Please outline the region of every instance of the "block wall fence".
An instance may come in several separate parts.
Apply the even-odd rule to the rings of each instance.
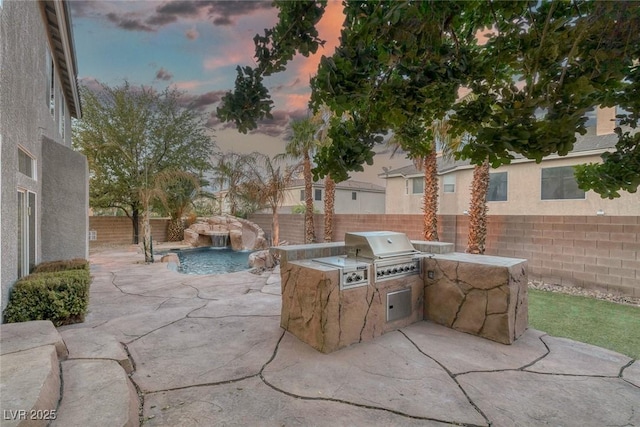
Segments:
[[[640,298],[640,216],[505,216],[489,215],[488,220],[488,233],[486,254],[528,259],[529,279],[564,285],[601,289]],[[357,231],[386,230],[404,232],[412,239],[422,240],[422,215],[348,214],[334,215],[334,241],[342,241],[346,232]],[[97,241],[90,241],[90,245],[103,244],[130,244],[132,240],[131,221],[126,217],[111,217],[91,216],[89,223],[89,229],[97,232]],[[439,241],[455,243],[456,251],[464,252],[467,242],[468,217],[464,215],[439,215]],[[299,214],[279,214],[280,239],[291,244],[304,243],[304,216]],[[155,241],[166,241],[167,219],[152,219],[152,234]],[[271,228],[272,218],[270,214],[253,214],[248,218],[262,227],[268,237],[272,236]],[[317,213],[314,217],[315,231],[319,242],[323,236],[323,215]]]
[[[528,259],[529,280],[541,280],[547,283],[603,289],[611,292],[640,297],[640,216],[505,216],[489,215],[488,220],[488,233],[485,254]],[[412,239],[422,240],[422,215],[352,215],[342,214],[334,216],[334,241],[343,241],[345,232],[357,231],[386,230],[404,232]],[[462,215],[439,215],[439,241],[454,243],[456,252],[464,252],[467,244],[468,216]],[[280,214],[280,240],[286,240],[291,244],[302,243],[304,238],[304,215]],[[271,215],[252,215],[248,218],[260,225],[270,237]],[[314,215],[314,225],[318,242],[323,239],[323,215]]]
[[[96,231],[96,240],[89,240],[90,247],[97,244],[131,244],[133,241],[133,231],[132,222],[128,217],[112,216],[89,216],[89,232]],[[160,219],[150,219],[153,240],[162,242],[167,240],[167,229],[168,219],[160,218]],[[143,230],[141,222],[138,229],[141,237]]]

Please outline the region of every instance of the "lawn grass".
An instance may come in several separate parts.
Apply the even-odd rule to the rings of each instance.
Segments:
[[[620,304],[586,297],[529,289],[529,327],[548,333],[552,336],[569,338],[578,341],[598,346],[615,351],[635,359],[640,359],[640,307]]]

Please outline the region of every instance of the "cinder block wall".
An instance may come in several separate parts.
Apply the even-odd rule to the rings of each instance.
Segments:
[[[640,216],[503,216],[491,215],[488,219],[488,233],[486,254],[528,259],[529,278],[565,285],[598,288],[633,296],[640,296]],[[412,239],[422,239],[422,215],[340,214],[334,216],[334,241],[343,241],[345,232],[356,231],[386,230],[404,232]],[[125,217],[95,217],[90,217],[89,230],[97,231],[97,240],[89,243],[108,243],[129,244],[132,240],[131,221]],[[463,215],[439,216],[439,241],[455,243],[456,251],[464,252],[467,242],[468,217]],[[279,214],[280,238],[292,244],[304,243],[304,214]],[[155,241],[166,241],[166,219],[152,219],[152,234]],[[272,218],[270,214],[254,214],[248,219],[260,225],[270,239]],[[323,215],[316,214],[313,219],[318,242],[323,240]]]
[[[599,288],[632,296],[640,296],[640,217],[636,216],[489,216],[486,254],[528,259],[529,278],[562,285]],[[344,241],[344,233],[350,231],[387,230],[404,232],[412,239],[422,239],[422,215],[352,215],[342,214],[334,216],[334,241]],[[455,243],[456,251],[464,252],[467,243],[468,217],[463,215],[439,216],[439,241]],[[304,215],[280,214],[280,238],[292,244],[304,243]],[[271,228],[271,215],[250,215],[250,220],[257,223],[268,233]],[[323,215],[314,215],[317,240],[322,242],[323,232]]]
[[[595,216],[490,216],[488,226],[487,253],[511,257],[525,258],[529,260],[529,276],[547,282],[573,286],[592,287],[596,286],[634,296],[640,296],[640,226],[639,217]],[[466,236],[460,236],[460,228],[466,230],[467,224],[463,218],[458,229],[458,239],[466,244]]]
[[[131,220],[127,217],[103,216],[89,216],[89,231],[96,231],[97,235],[97,240],[89,242],[90,246],[97,244],[131,244],[133,240],[133,230]],[[161,242],[167,241],[167,227],[168,219],[163,218],[159,219],[150,219],[153,240]],[[142,224],[139,225],[139,232],[141,238],[143,233]]]

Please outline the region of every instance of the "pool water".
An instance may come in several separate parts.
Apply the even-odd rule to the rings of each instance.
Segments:
[[[229,248],[210,248],[201,248],[177,250],[169,251],[177,254],[180,261],[180,266],[178,271],[185,274],[199,275],[212,274],[221,274],[242,271],[249,269],[248,259],[251,251],[234,251]]]

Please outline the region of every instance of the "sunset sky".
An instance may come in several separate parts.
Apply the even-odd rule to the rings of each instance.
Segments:
[[[321,55],[331,56],[338,41],[343,18],[341,1],[329,0],[324,16],[318,26],[321,36],[327,42],[312,58],[297,57],[288,65],[287,70],[265,80],[275,104],[273,119],[263,122],[257,130],[247,135],[239,134],[231,124],[219,122],[214,111],[224,93],[232,89],[237,65],[255,65],[253,36],[276,24],[278,11],[271,6],[271,2],[237,1],[91,1],[72,0],[71,9],[80,84],[91,85],[97,81],[112,86],[120,85],[126,80],[135,85],[149,85],[161,90],[171,85],[185,92],[201,110],[208,114],[209,126],[215,129],[215,141],[221,149],[242,152],[259,151],[270,155],[282,153],[290,119],[306,116],[310,92],[309,79],[315,74]],[[394,168],[408,164],[408,160],[376,156],[376,164],[363,179],[382,184],[377,178],[383,166]]]
[[[277,10],[271,7],[271,2],[235,1],[71,1],[80,82],[90,84],[94,80],[111,85],[119,85],[126,79],[133,84],[150,85],[160,89],[173,86],[187,93],[200,108],[209,110],[217,105],[222,95],[233,87],[236,65],[255,65],[253,36],[276,23]],[[264,124],[258,132],[271,136],[280,136],[290,117],[305,115],[310,92],[309,77],[314,74],[321,54],[331,55],[338,38],[342,17],[341,4],[332,0],[320,26],[322,36],[329,41],[314,58],[297,57],[285,72],[266,79],[266,85],[270,90],[275,103],[275,121]],[[210,123],[219,129],[223,127],[212,115]]]

